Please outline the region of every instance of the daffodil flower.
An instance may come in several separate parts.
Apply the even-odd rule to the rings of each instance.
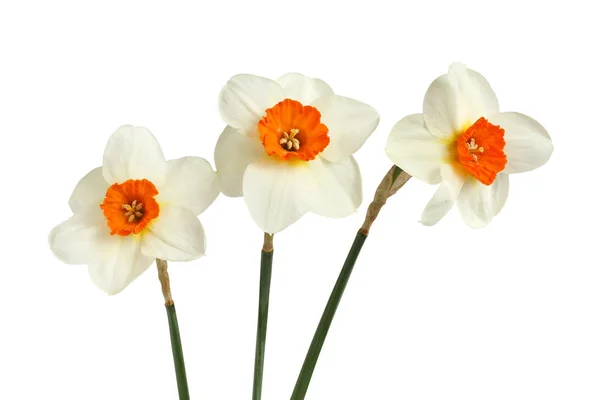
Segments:
[[[378,125],[379,116],[373,108],[361,102],[334,94],[331,88],[323,80],[309,78],[296,73],[289,73],[276,80],[250,75],[237,75],[230,79],[219,95],[219,108],[222,118],[228,125],[219,138],[215,151],[215,164],[223,193],[232,197],[243,196],[252,217],[262,230],[271,234],[281,231],[308,212],[330,217],[344,217],[354,212],[362,202],[362,188],[359,168],[353,156]]]
[[[216,175],[207,161],[198,157],[185,157],[167,162],[155,137],[145,128],[126,125],[119,128],[110,138],[105,149],[102,166],[90,171],[76,186],[69,201],[73,216],[53,229],[49,238],[51,249],[58,258],[68,264],[87,264],[92,281],[102,290],[110,294],[117,294],[149,267],[155,259],[178,261],[189,261],[202,256],[205,251],[205,233],[197,217],[214,201],[219,192]]]
[[[430,86],[425,96],[422,114],[410,115],[399,121],[393,128],[388,138],[386,150],[389,157],[395,164],[413,176],[430,184],[441,184],[422,214],[421,222],[426,225],[433,225],[446,215],[456,202],[463,220],[473,228],[485,227],[503,207],[507,199],[509,187],[509,174],[529,171],[541,166],[549,159],[553,150],[553,144],[546,130],[534,119],[516,112],[500,112],[496,96],[486,79],[481,75],[459,63],[450,65],[448,74],[440,76]]]

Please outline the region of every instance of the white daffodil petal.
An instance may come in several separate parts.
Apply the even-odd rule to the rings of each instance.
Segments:
[[[453,63],[449,69],[448,75],[450,84],[452,85],[459,101],[457,103],[458,119],[472,123],[481,117],[487,117],[495,114],[499,112],[499,106],[497,98],[488,81],[482,75],[475,71],[466,68],[465,64],[459,63]]]
[[[147,269],[153,262],[155,258],[143,255],[141,251],[141,246],[142,242],[138,235],[130,235],[125,237],[116,236],[110,248],[106,251],[103,260],[88,264],[88,271],[92,280],[97,287],[110,295],[119,293]]]
[[[211,166],[205,159],[198,157],[186,157],[168,161],[168,170],[165,184],[159,188],[159,193],[157,200],[161,203],[188,208],[197,216],[201,213],[215,200],[219,193],[219,187],[216,175]]]
[[[449,159],[449,143],[432,135],[428,130],[424,122],[423,114],[414,114],[406,117],[399,121],[392,129],[388,138],[386,148],[387,154],[391,161],[411,175],[430,184],[437,184],[441,182],[440,168]]]
[[[219,109],[222,119],[229,125],[237,129],[242,133],[248,136],[258,136],[258,124],[261,118],[265,115],[265,111],[274,106],[285,98],[283,90],[277,82],[266,78],[247,74],[241,74],[232,77],[221,91],[219,97]]]
[[[79,213],[74,215],[68,220],[55,227],[50,233],[49,238],[49,244],[54,254],[62,261],[68,264],[88,264],[102,258],[103,254],[111,245],[115,238],[111,236],[104,217],[99,207],[95,210],[89,210],[84,213]]]
[[[452,88],[449,83],[448,75],[442,75],[433,81],[426,92],[423,105],[423,117],[429,131],[434,135],[440,138],[451,138],[455,132],[461,129],[457,116],[455,101],[455,95]]]
[[[276,233],[286,228],[310,210],[311,204],[310,198],[314,193],[315,184],[309,164],[301,162],[288,162],[271,159],[262,159],[249,165],[245,172],[243,180],[243,192],[245,201],[251,215],[261,230],[271,234]]]
[[[205,254],[206,239],[202,225],[195,214],[187,208],[172,206],[161,207],[160,215],[147,229],[143,234],[142,247],[141,249],[143,254],[150,257],[173,261],[188,261],[196,259]]]
[[[516,173],[529,171],[537,168],[546,163],[550,157],[553,151],[553,145],[550,136],[543,126],[533,119],[523,114],[512,112],[504,112],[490,117],[489,120],[493,125],[498,125],[505,130],[504,138],[506,143],[504,150],[507,158],[507,163],[503,172],[506,173]]]
[[[262,144],[258,138],[250,138],[240,133],[233,127],[227,126],[222,133],[217,142],[214,155],[218,178],[221,190],[226,196],[235,197],[242,196],[242,184],[244,173],[248,165],[262,157],[266,156],[265,150]]]
[[[330,86],[325,82],[319,79],[310,78],[298,73],[288,73],[277,79],[277,81],[283,89],[286,98],[288,98],[299,101],[304,105],[309,105],[319,98],[327,96],[332,96],[334,93]]]
[[[467,128],[481,117],[487,117],[498,113],[499,109],[497,98],[486,79],[478,73],[466,68],[462,63],[455,63],[450,66],[448,74],[440,76],[431,84],[426,93],[423,105],[423,110],[425,122],[430,132],[434,135],[441,138],[449,138]]]
[[[314,187],[311,189],[305,188],[305,194],[312,193],[306,199],[311,201],[311,206],[310,211],[316,214],[328,217],[337,218],[345,217],[355,212],[362,202],[362,187],[361,176],[359,167],[354,158],[351,156],[336,162],[328,161],[321,157],[318,157],[309,164],[314,182]]]
[[[131,179],[146,179],[150,181],[156,186],[160,186],[164,182],[167,170],[167,164],[160,146],[153,134],[145,128],[125,125],[113,133],[106,146],[103,161],[103,175],[108,184],[121,183]]]
[[[494,216],[498,215],[504,206],[507,200],[509,191],[509,178],[508,174],[502,173],[497,175],[495,181],[491,184],[492,198],[492,210]]]
[[[504,179],[498,180],[497,178],[494,183],[488,186],[471,177],[464,184],[457,202],[459,211],[464,221],[472,228],[482,228],[487,226],[495,214],[495,209],[494,204],[495,198],[499,197],[497,192],[493,195],[492,185],[500,185],[506,182],[506,187],[497,188],[496,192],[505,190],[508,194],[508,181]]]
[[[338,161],[354,154],[364,143],[376,128],[379,122],[379,116],[376,110],[368,105],[352,99],[336,95],[323,97],[315,101],[313,105],[321,114],[321,122],[327,126],[329,130],[330,142],[321,155],[330,161]]]
[[[80,180],[76,186],[69,200],[69,205],[73,213],[83,213],[93,208],[98,209],[100,204],[102,203],[106,195],[106,192],[109,186],[108,182],[103,177],[103,167],[98,167],[91,171]]]
[[[457,171],[452,165],[442,165],[441,170],[442,182],[432,198],[427,205],[421,216],[421,223],[428,226],[434,225],[442,219],[450,210],[453,206],[460,193],[465,180],[464,174],[460,171]]]

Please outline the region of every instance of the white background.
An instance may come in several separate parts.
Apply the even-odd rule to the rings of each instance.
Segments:
[[[502,111],[521,111],[539,120],[552,135],[556,150],[548,164],[534,172],[513,176],[508,204],[488,228],[474,231],[463,223],[455,209],[436,227],[420,226],[418,217],[436,188],[411,180],[383,209],[362,252],[320,358],[307,398],[312,400],[363,399],[387,400],[600,399],[600,277],[598,255],[599,70],[597,14],[588,2],[467,1],[355,2],[297,1],[123,2],[3,1],[0,6],[0,148],[1,154],[0,399],[176,399],[176,390],[165,311],[154,266],[118,296],[108,297],[94,288],[84,266],[65,266],[52,256],[46,238],[52,227],[71,216],[66,200],[81,176],[100,164],[105,143],[115,129],[125,123],[146,126],[157,136],[168,159],[197,154],[213,162],[213,148],[223,127],[217,108],[217,93],[233,74],[246,72],[274,78],[291,70],[326,80],[337,93],[366,102],[381,112],[380,126],[357,155],[363,173],[365,202],[355,215],[339,221],[308,215],[276,237],[263,399],[287,400],[322,310],[377,184],[391,165],[384,153],[385,140],[394,123],[407,114],[420,112],[426,87],[454,61],[461,61],[486,76],[497,93]],[[221,196],[201,217],[208,236],[208,256],[188,264],[171,264],[172,289],[178,310],[192,399],[250,399],[262,235],[248,215],[243,200]]]

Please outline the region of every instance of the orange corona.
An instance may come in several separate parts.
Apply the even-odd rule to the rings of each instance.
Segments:
[[[485,185],[489,185],[493,183],[498,173],[502,171],[507,163],[507,159],[504,150],[505,145],[504,134],[504,129],[491,123],[482,117],[480,118],[462,134],[458,138],[456,144],[457,155],[459,163],[466,169],[468,173]]]
[[[258,125],[261,141],[268,155],[278,157],[283,160],[295,160],[310,161],[326,148],[330,141],[327,126],[320,122],[321,114],[316,108],[302,105],[299,101],[285,99],[266,111],[266,116],[262,118]]]
[[[119,184],[114,184],[107,190],[105,199],[100,206],[108,223],[111,235],[127,236],[131,234],[138,234],[154,219],[159,216],[159,206],[154,197],[158,194],[158,191],[152,182],[142,178],[142,180],[129,180]]]

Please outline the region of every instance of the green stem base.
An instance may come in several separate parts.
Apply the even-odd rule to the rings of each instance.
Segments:
[[[170,333],[171,344],[173,356],[177,382],[179,397],[180,400],[189,400],[190,398],[186,374],[184,359],[178,323],[177,316],[174,304],[166,306]]]
[[[260,400],[262,395],[262,388],[265,348],[267,328],[270,289],[272,270],[273,252],[271,247],[270,251],[263,250],[261,254],[261,267],[260,278],[259,301],[256,346],[255,355],[254,377],[253,386],[253,391],[252,400]]]

